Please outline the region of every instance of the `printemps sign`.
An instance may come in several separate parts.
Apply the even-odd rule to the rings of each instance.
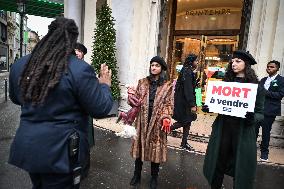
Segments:
[[[186,11],[186,15],[189,16],[194,16],[209,15],[218,15],[231,14],[231,9],[201,9],[203,10]]]

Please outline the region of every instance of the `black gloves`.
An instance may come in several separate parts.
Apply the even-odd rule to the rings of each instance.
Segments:
[[[245,116],[246,117],[245,120],[245,126],[253,126],[254,124],[255,119],[254,121],[254,119],[255,115],[254,117],[255,113],[253,112],[247,112]]]
[[[207,105],[203,105],[201,110],[206,113],[209,113],[209,107]]]
[[[247,112],[245,116],[247,120],[248,119],[254,119],[254,117],[255,113],[253,112]]]

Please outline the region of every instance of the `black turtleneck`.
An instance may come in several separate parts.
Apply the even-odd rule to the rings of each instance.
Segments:
[[[154,102],[157,89],[158,85],[158,80],[149,80],[150,83],[149,88],[149,102],[148,117],[148,122],[149,124],[152,115]]]
[[[239,128],[240,122],[240,120],[243,118],[236,117],[234,116],[224,115],[224,125],[233,125],[233,127]],[[239,77],[235,77],[234,80],[234,82],[238,82],[243,83],[244,79],[245,78]]]

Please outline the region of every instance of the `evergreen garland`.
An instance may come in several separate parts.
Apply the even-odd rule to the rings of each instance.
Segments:
[[[94,38],[94,42],[92,48],[92,65],[98,74],[100,71],[101,64],[105,63],[112,72],[112,78],[111,89],[114,100],[118,100],[120,97],[120,92],[118,76],[118,70],[116,56],[115,57],[116,49],[115,45],[116,39],[116,32],[114,28],[114,19],[111,15],[112,12],[110,7],[106,4],[104,4],[99,11],[97,11],[96,25]]]

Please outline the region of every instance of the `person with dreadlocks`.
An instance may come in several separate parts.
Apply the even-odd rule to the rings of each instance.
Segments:
[[[34,189],[42,188],[49,189],[64,189],[79,188],[80,171],[84,164],[89,153],[89,146],[87,137],[88,127],[88,115],[98,118],[106,116],[112,107],[113,101],[110,90],[111,80],[111,72],[105,64],[101,66],[100,75],[97,79],[94,69],[84,61],[79,59],[73,54],[78,35],[78,28],[73,20],[61,17],[54,20],[49,26],[47,35],[37,44],[32,53],[18,60],[11,68],[9,79],[9,94],[13,103],[21,106],[21,120],[14,139],[11,145],[9,163],[22,169],[29,173]]]
[[[178,78],[175,86],[174,105],[174,112],[173,117],[176,121],[171,127],[172,132],[173,131],[183,126],[183,135],[180,147],[188,151],[194,149],[188,144],[187,140],[189,133],[191,122],[196,120],[197,116],[196,111],[197,110],[196,105],[196,101],[195,92],[196,82],[195,75],[193,71],[197,67],[198,63],[197,56],[194,54],[189,54],[184,63]]]

